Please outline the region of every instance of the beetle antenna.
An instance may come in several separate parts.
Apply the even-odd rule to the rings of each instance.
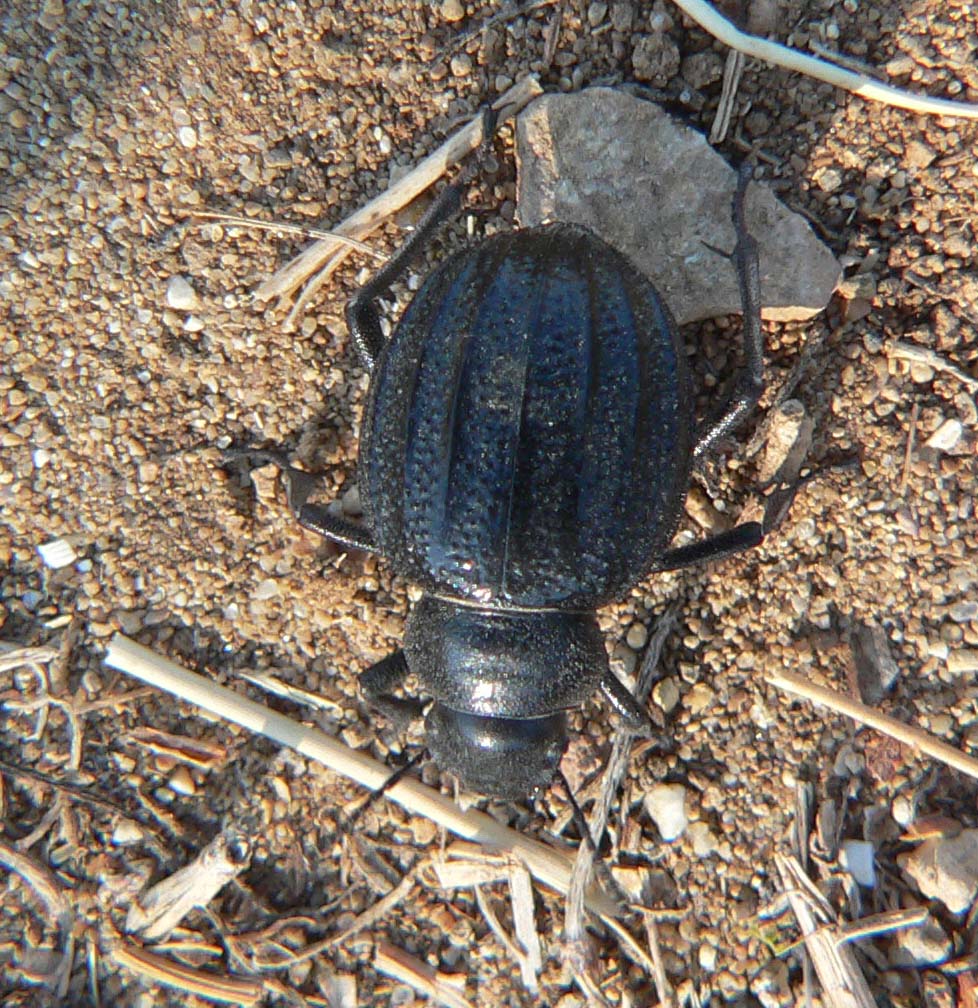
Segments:
[[[605,888],[622,907],[627,907],[630,902],[599,852],[584,814],[562,770],[558,768],[556,774],[567,796],[571,809],[573,821],[581,836],[581,842],[588,848],[591,858],[592,866]]]
[[[427,748],[423,747],[403,765],[395,770],[383,783],[369,793],[366,797],[359,799],[359,803],[352,812],[342,817],[337,825],[337,833],[351,831],[366,810],[382,797],[413,769],[429,756]]]

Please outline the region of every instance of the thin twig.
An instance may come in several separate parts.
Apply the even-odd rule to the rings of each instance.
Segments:
[[[408,173],[333,229],[336,234],[362,240],[433,184],[453,166],[458,164],[482,142],[482,117],[478,115]],[[349,246],[338,246],[335,237],[317,242],[260,285],[254,294],[258,300],[264,301],[288,296],[311,277],[317,274],[290,314],[290,324],[310,295],[310,289],[317,289],[350,253]],[[543,91],[536,78],[531,76],[518,82],[492,105],[498,111],[500,124],[512,117]]]
[[[117,633],[111,640],[105,660],[107,664],[178,696],[214,714],[268,737],[313,759],[373,790],[390,777],[389,768],[318,730],[306,727],[181,667]],[[538,879],[560,892],[567,893],[573,863],[568,855],[501,825],[489,816],[473,809],[463,812],[454,802],[415,779],[399,781],[386,795],[417,815],[423,815],[461,836],[489,847],[508,852],[521,859]],[[615,915],[618,911],[615,903],[594,886],[588,893],[587,904],[594,912]]]
[[[926,365],[936,371],[945,373],[961,382],[972,391],[978,391],[978,379],[947,361],[933,350],[898,340],[886,348],[887,355],[893,358]]]
[[[134,945],[118,942],[108,952],[109,958],[153,983],[160,983],[219,1003],[246,1006],[257,1005],[264,993],[264,984],[260,981],[218,975],[176,964],[163,957],[149,952]]]
[[[766,681],[777,688],[826,706],[884,734],[895,739],[916,751],[925,754],[970,776],[978,778],[978,760],[943,742],[924,730],[902,723],[858,702],[829,689],[815,685],[801,678],[783,672],[766,675]]]
[[[442,973],[411,955],[385,941],[377,943],[373,965],[376,970],[403,982],[436,1001],[451,1008],[471,1008],[471,1004],[466,1000],[449,975]]]
[[[916,430],[916,426],[919,415],[919,403],[915,401],[912,406],[909,421],[902,473],[898,489],[898,493],[901,497],[906,495],[910,474],[910,470]]]
[[[969,119],[978,119],[978,105],[917,95],[882,83],[864,75],[853,72],[769,40],[742,31],[703,0],[674,0],[677,6],[709,33],[723,43],[748,55],[831,84],[867,99],[925,114],[959,117]]]
[[[368,244],[351,237],[332,231],[281,222],[267,221],[239,216],[216,211],[196,211],[191,215],[194,220],[215,220],[234,226],[324,240],[347,246],[370,256],[381,262],[385,262],[388,257]]]
[[[805,946],[810,955],[822,989],[822,999],[827,1008],[874,1008],[875,1002],[850,945],[838,939],[838,932],[833,918],[824,915],[821,905],[808,898],[806,883],[811,884],[795,857],[776,856],[775,861],[786,895],[805,938]]]

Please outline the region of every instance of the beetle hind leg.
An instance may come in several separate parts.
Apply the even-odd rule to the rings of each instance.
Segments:
[[[737,239],[737,243],[731,257],[736,268],[743,310],[743,326],[745,350],[744,366],[729,397],[715,415],[700,426],[693,451],[694,458],[700,459],[723,437],[735,428],[756,405],[763,390],[763,337],[761,323],[760,278],[757,243],[747,230],[745,215],[745,202],[747,186],[751,179],[752,165],[746,161],[740,168],[733,203],[733,213]]]
[[[679,569],[704,562],[719,560],[758,546],[764,538],[765,530],[760,522],[746,522],[727,531],[693,543],[667,551],[656,561],[653,572],[661,572]]]

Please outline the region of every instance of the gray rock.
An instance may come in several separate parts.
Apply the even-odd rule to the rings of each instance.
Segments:
[[[944,963],[950,958],[952,951],[952,943],[948,936],[937,922],[929,916],[925,923],[918,927],[904,929],[896,933],[889,954],[890,965],[900,967],[920,967]]]
[[[856,623],[850,633],[850,645],[860,696],[865,704],[875,705],[890,691],[899,674],[899,670],[891,651],[886,633],[879,624],[872,620],[866,623]]]
[[[733,263],[705,246],[732,251],[736,240],[730,212],[736,174],[699,133],[675,121],[656,105],[609,88],[590,88],[576,94],[551,94],[534,101],[517,121],[517,155],[519,171],[518,214],[524,227],[556,220],[583,223],[631,258],[654,282],[680,324],[741,311],[741,305]],[[805,319],[825,307],[841,276],[840,265],[803,218],[784,207],[767,188],[755,183],[747,195],[748,226],[760,245],[762,303],[766,319]]]
[[[939,899],[953,914],[962,913],[968,910],[978,893],[978,829],[965,829],[956,837],[937,837],[926,840],[912,851],[898,859],[901,868],[912,877],[921,893],[927,897]]]

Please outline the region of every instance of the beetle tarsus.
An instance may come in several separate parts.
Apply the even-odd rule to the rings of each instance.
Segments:
[[[622,684],[610,670],[601,675],[600,689],[621,720],[622,727],[633,736],[644,738],[655,738],[658,734],[657,729],[651,721],[646,711],[642,708],[634,697]]]
[[[298,519],[301,526],[322,536],[340,545],[370,553],[378,553],[378,546],[372,533],[362,525],[343,516],[331,513],[324,507],[318,505],[304,504],[298,510]]]
[[[765,530],[760,522],[747,522],[709,538],[667,551],[657,560],[654,569],[657,573],[678,569],[705,562],[719,560],[758,546],[764,538]]]

